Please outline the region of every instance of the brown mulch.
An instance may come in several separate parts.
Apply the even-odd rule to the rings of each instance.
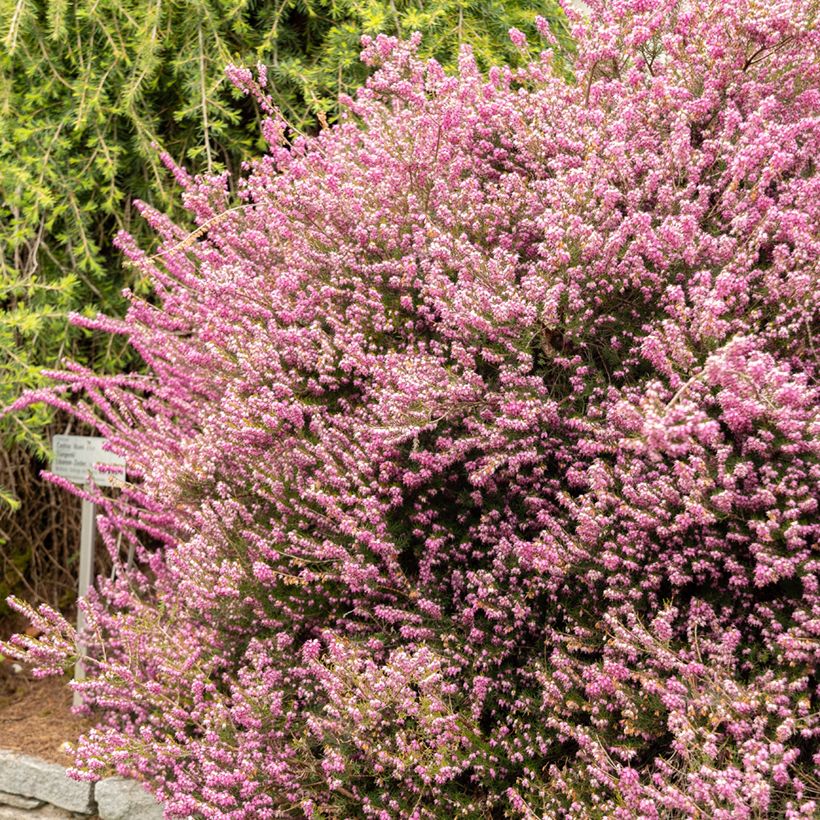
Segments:
[[[26,672],[15,673],[9,661],[0,661],[0,748],[16,751],[64,765],[70,765],[73,759],[61,748],[65,742],[75,743],[82,732],[91,727],[92,721],[71,714],[72,694],[66,677],[55,677],[36,679]]]

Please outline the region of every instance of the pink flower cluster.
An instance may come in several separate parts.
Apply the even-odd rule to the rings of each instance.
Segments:
[[[55,374],[56,388],[24,399],[70,406],[128,460],[129,483],[113,496],[99,494],[100,528],[117,570],[86,602],[94,632],[83,697],[103,718],[76,750],[78,775],[93,778],[110,771],[143,778],[168,805],[169,818],[398,817],[712,818],[815,817],[820,813],[820,630],[818,326],[820,235],[820,40],[816,4],[807,0],[589,0],[589,20],[569,11],[577,46],[570,82],[549,48],[524,69],[497,68],[482,77],[466,47],[456,77],[415,58],[414,45],[379,36],[363,55],[381,68],[331,130],[292,141],[272,110],[264,131],[271,148],[240,179],[237,205],[224,178],[177,178],[200,229],[194,235],[144,207],[163,247],[151,258],[123,236],[122,248],[155,288],[150,301],[134,297],[125,320],[76,320],[127,337],[146,362],[146,375],[99,377],[76,366]],[[71,660],[66,627],[43,613],[44,644],[20,638],[6,649],[52,670]],[[263,88],[237,69],[232,75],[266,106]]]

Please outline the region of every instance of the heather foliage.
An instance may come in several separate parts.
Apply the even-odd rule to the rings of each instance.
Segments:
[[[820,808],[820,598],[817,549],[818,445],[817,345],[820,105],[820,43],[815,2],[627,0],[593,3],[591,22],[573,21],[578,47],[572,84],[556,74],[549,48],[530,66],[480,73],[466,48],[456,77],[416,58],[413,45],[382,37],[366,45],[365,58],[381,65],[338,126],[290,143],[273,110],[263,126],[270,152],[249,167],[234,204],[222,178],[177,177],[203,233],[194,239],[157,212],[144,211],[165,244],[157,260],[123,237],[125,252],[155,282],[156,304],[133,298],[125,321],[97,320],[97,326],[125,336],[146,362],[148,375],[101,378],[77,366],[57,375],[56,391],[27,397],[71,408],[128,458],[130,481],[116,498],[103,498],[100,525],[119,572],[85,603],[97,642],[93,677],[80,688],[106,721],[78,746],[77,771],[90,778],[115,770],[148,780],[177,816],[248,818],[282,816],[667,818],[813,817]],[[71,628],[47,610],[31,614],[44,634],[8,647],[50,671],[71,657]],[[266,105],[263,79],[236,68],[232,78]]]
[[[262,150],[257,106],[237,92],[224,76],[227,62],[266,65],[275,102],[295,128],[317,129],[319,117],[336,118],[338,93],[358,87],[370,71],[358,58],[361,33],[422,31],[424,52],[453,69],[463,39],[475,43],[481,66],[521,58],[506,34],[511,25],[534,34],[534,17],[540,12],[552,21],[565,48],[569,42],[566,20],[554,0],[523,4],[515,0],[344,0],[222,0],[175,3],[158,0],[0,0],[0,406],[7,406],[25,390],[43,386],[41,371],[67,356],[100,372],[117,372],[134,364],[126,345],[68,324],[68,311],[120,313],[126,308],[119,292],[126,283],[145,295],[145,280],[129,274],[111,240],[119,229],[131,231],[146,247],[153,239],[130,203],[137,198],[186,222],[171,177],[162,165],[155,143],[194,170],[239,172],[242,161]],[[41,405],[0,421],[0,573],[0,599],[11,588],[58,603],[55,585],[63,583],[60,557],[72,540],[58,537],[74,519],[53,506],[48,488],[38,494],[38,460],[48,457],[48,438],[66,422]]]

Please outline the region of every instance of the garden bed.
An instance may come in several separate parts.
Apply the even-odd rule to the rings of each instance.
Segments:
[[[6,749],[38,757],[53,763],[69,765],[72,760],[64,750],[64,744],[75,742],[81,733],[91,725],[90,720],[77,717],[71,713],[72,694],[65,677],[37,679],[25,672],[15,673],[10,662],[0,662],[0,745]]]

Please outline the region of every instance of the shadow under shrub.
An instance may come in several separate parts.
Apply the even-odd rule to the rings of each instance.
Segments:
[[[14,495],[25,514],[6,504],[0,504],[0,617],[8,615],[4,599],[13,592],[24,595],[31,601],[48,601],[64,609],[70,608],[76,598],[77,574],[75,566],[80,524],[80,503],[53,485],[38,478],[43,464],[23,446],[18,445],[7,449],[0,448],[0,483]]]

